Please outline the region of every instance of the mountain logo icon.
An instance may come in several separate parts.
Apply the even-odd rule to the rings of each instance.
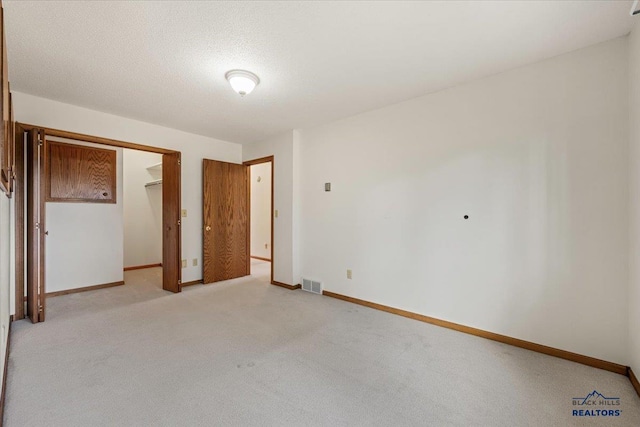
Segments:
[[[597,402],[618,401],[621,399],[618,397],[607,397],[600,393],[596,390],[594,390],[585,397],[573,398],[577,405],[591,405]]]

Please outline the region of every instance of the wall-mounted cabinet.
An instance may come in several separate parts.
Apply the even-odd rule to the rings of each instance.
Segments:
[[[46,172],[48,176],[47,197],[47,202],[116,203],[116,150],[102,149],[52,141],[48,141],[47,145],[48,149],[46,167]]]
[[[8,67],[3,8],[0,7],[0,87],[0,114],[1,118],[0,145],[0,187],[9,197],[13,190],[14,172],[14,166],[15,144],[14,135],[15,131],[8,78]]]

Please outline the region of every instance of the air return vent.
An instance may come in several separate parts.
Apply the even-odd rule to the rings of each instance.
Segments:
[[[302,290],[318,294],[322,294],[322,284],[321,282],[303,278],[302,281]]]

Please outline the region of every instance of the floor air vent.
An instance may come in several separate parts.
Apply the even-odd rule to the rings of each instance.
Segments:
[[[321,282],[303,278],[302,281],[302,290],[318,294],[322,294],[322,284]]]

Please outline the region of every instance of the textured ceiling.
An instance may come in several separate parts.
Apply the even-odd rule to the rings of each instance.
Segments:
[[[314,126],[421,95],[627,34],[635,18],[628,16],[632,1],[336,2],[99,2],[88,1],[40,2],[4,0],[11,84],[14,90],[234,142],[252,142],[286,130]],[[223,79],[226,71],[236,68],[247,69],[259,75],[261,83],[251,95],[240,98]]]

